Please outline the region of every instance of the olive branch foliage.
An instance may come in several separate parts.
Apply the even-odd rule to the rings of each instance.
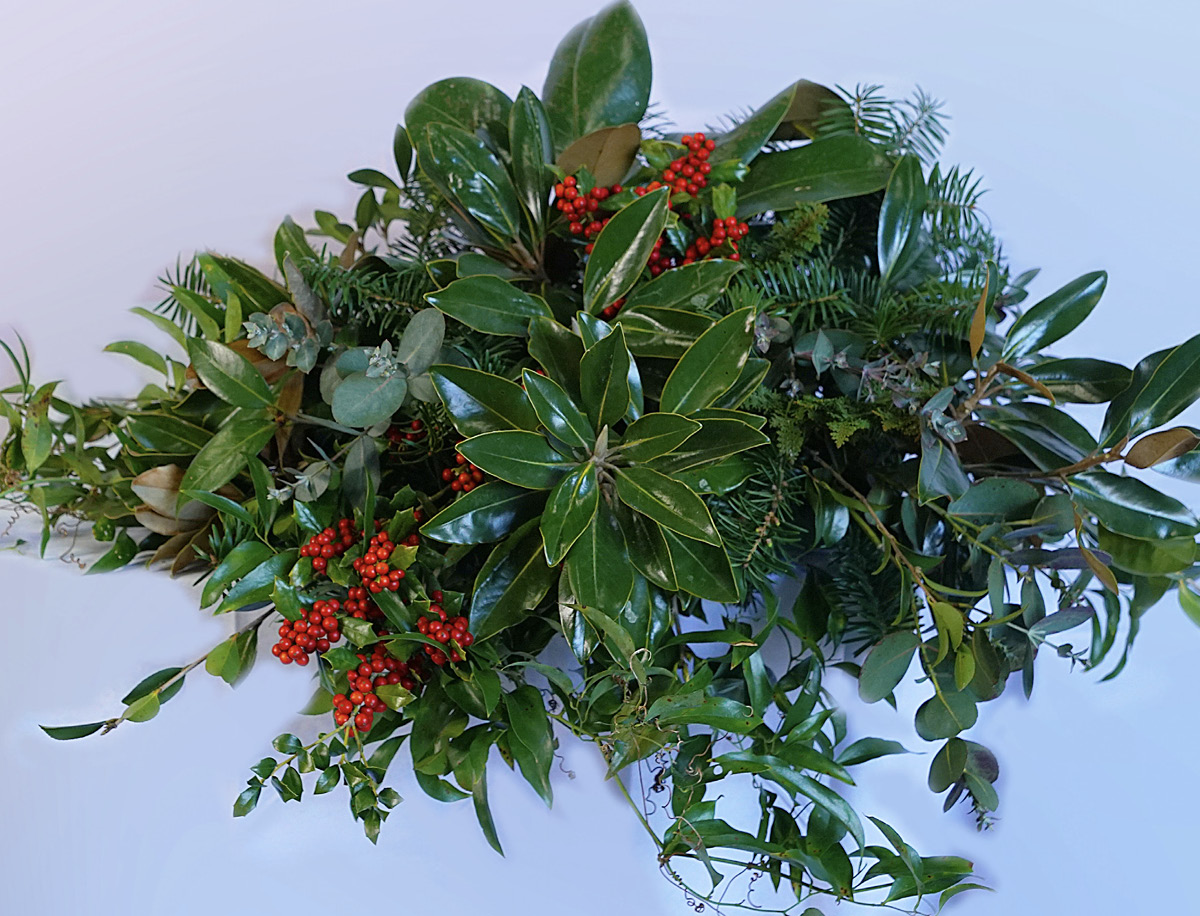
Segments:
[[[318,210],[308,230],[289,219],[277,231],[273,271],[208,251],[165,272],[165,301],[143,315],[188,354],[182,361],[133,340],[109,345],[161,376],[129,400],[74,405],[34,380],[25,343],[2,344],[18,376],[0,400],[8,430],[0,456],[0,496],[42,516],[44,550],[59,519],[87,520],[110,547],[88,572],[115,570],[136,561],[202,576],[204,607],[265,611],[197,661],[152,674],[129,693],[118,717],[45,731],[66,740],[153,718],[199,665],[233,685],[254,663],[260,626],[299,620],[318,601],[347,600],[365,543],[319,565],[296,550],[343,518],[404,541],[402,589],[373,593],[373,618],[343,620],[348,644],[319,653],[308,714],[325,718],[372,646],[412,665],[413,685],[381,687],[387,707],[364,733],[346,723],[277,738],[234,805],[245,816],[269,783],[285,802],[345,787],[351,811],[372,841],[401,799],[385,780],[402,745],[419,788],[441,801],[471,801],[489,844],[502,848],[487,800],[487,769],[499,757],[550,803],[555,746],[569,735],[596,746],[647,832],[663,872],[693,904],[793,912],[820,897],[931,912],[975,885],[969,861],[919,853],[882,820],[862,816],[838,788],[869,780],[871,760],[907,751],[898,741],[857,736],[825,686],[830,669],[855,677],[862,702],[891,701],[912,670],[928,695],[914,713],[915,737],[933,749],[928,786],[988,824],[997,806],[998,755],[965,736],[983,704],[1012,689],[1031,695],[1040,654],[1115,676],[1125,665],[1142,616],[1171,589],[1199,623],[1195,514],[1129,469],[1200,480],[1200,433],[1170,423],[1200,395],[1200,337],[1126,365],[1048,353],[1097,307],[1107,277],[1089,272],[1026,308],[1031,271],[1014,276],[980,208],[981,182],[971,171],[937,162],[947,129],[940,103],[922,91],[897,101],[873,85],[833,90],[802,80],[706,139],[673,133],[661,110],[647,114],[651,67],[644,28],[630,4],[618,1],[571,32],[556,51],[540,98],[525,88],[513,99],[479,79],[444,79],[419,93],[394,136],[394,174],[364,168],[349,176],[363,191],[349,217]],[[475,642],[438,668],[416,662],[429,639],[417,624],[436,604],[468,618]],[[584,242],[553,205],[568,189],[595,196],[604,228]],[[710,181],[689,191],[662,186],[663,164],[704,148]],[[740,244],[688,255],[718,221],[747,224]],[[1109,405],[1097,438],[1065,409],[1075,403]],[[756,791],[760,818],[739,821],[725,794]],[[650,261],[657,241],[674,265]]]

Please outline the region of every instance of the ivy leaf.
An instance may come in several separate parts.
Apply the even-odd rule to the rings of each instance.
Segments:
[[[583,298],[584,310],[593,316],[623,296],[635,283],[645,267],[655,244],[661,236],[667,220],[668,189],[661,188],[634,200],[612,216],[596,238],[585,269]]]
[[[542,434],[521,430],[502,430],[477,435],[458,444],[458,451],[473,464],[503,481],[530,489],[550,489],[564,477],[577,462],[556,451]]]
[[[502,482],[489,482],[477,487],[460,497],[426,523],[421,530],[423,535],[445,543],[467,545],[497,541],[527,521],[538,516],[544,504],[545,495]]]
[[[631,397],[629,378],[632,360],[625,344],[623,331],[618,327],[599,340],[585,352],[580,364],[582,401],[586,408],[588,416],[596,427],[612,426],[624,416],[630,407]]]
[[[590,447],[595,442],[596,432],[583,414],[578,409],[564,390],[553,380],[530,370],[524,370],[522,376],[525,389],[539,420],[555,437],[570,446],[583,449]]]
[[[224,401],[235,406],[252,409],[271,406],[275,400],[262,374],[242,355],[229,347],[216,341],[199,338],[189,338],[187,348],[193,367],[205,386]]]
[[[437,391],[450,414],[458,431],[466,436],[504,429],[537,430],[539,421],[526,393],[519,385],[495,375],[471,368],[443,365],[431,370],[430,374]]]
[[[269,442],[277,428],[273,421],[260,419],[235,419],[225,424],[197,454],[188,467],[180,483],[180,490],[216,491],[234,478],[246,465],[249,459],[258,453]]]
[[[645,113],[651,86],[651,59],[645,29],[633,6],[626,0],[619,0],[575,26],[562,40],[556,49],[548,71],[542,94],[551,123],[555,144],[560,150],[576,139],[601,128],[639,122]]]
[[[660,405],[661,411],[686,415],[709,406],[734,383],[746,362],[753,340],[754,308],[745,308],[726,316],[701,335],[687,350],[669,375],[663,389]]]
[[[689,538],[720,546],[721,539],[706,505],[688,486],[649,468],[635,467],[619,468],[616,473],[616,487],[619,498],[633,510],[649,517],[663,527]]]
[[[578,466],[553,489],[542,514],[540,526],[544,543],[546,561],[554,567],[561,563],[570,549],[590,524],[597,510],[600,496],[595,464],[590,461]]]
[[[426,300],[442,312],[481,333],[503,336],[527,337],[530,320],[538,317],[553,318],[553,313],[543,299],[526,293],[507,281],[493,275],[477,275],[456,280],[440,290],[426,294]]]
[[[738,217],[743,218],[768,211],[782,211],[807,203],[815,203],[872,193],[884,187],[892,170],[890,162],[878,146],[860,137],[840,136],[821,139],[795,149],[761,155],[753,163],[746,178],[738,187]]]

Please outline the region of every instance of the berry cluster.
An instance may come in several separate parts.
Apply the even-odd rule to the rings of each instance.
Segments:
[[[389,654],[383,643],[376,643],[369,655],[364,651],[357,654],[360,663],[356,669],[348,672],[349,692],[333,696],[334,720],[338,726],[346,725],[353,717],[353,727],[363,733],[369,732],[373,724],[375,712],[381,712],[387,708],[376,692],[383,685],[398,685],[410,691],[418,688],[418,681],[411,675],[409,664]]]
[[[325,573],[329,559],[341,556],[354,544],[359,535],[351,519],[343,518],[337,521],[337,530],[329,526],[318,534],[313,536],[309,540],[300,550],[300,557],[311,557],[314,572]]]
[[[270,651],[285,665],[293,662],[302,667],[308,665],[310,652],[326,652],[331,645],[342,639],[337,614],[341,608],[340,602],[335,599],[328,601],[318,600],[304,617],[293,622],[286,622],[279,627],[279,640]]]
[[[662,181],[671,187],[676,193],[685,192],[694,197],[707,185],[707,176],[711,171],[712,167],[707,161],[715,147],[715,141],[707,138],[703,132],[682,136],[681,142],[688,150],[687,155],[674,160],[662,173]]]
[[[442,480],[449,483],[452,491],[470,492],[476,486],[483,482],[484,474],[479,468],[472,464],[462,454],[456,454],[455,459],[456,464],[443,469],[441,473]]]
[[[661,178],[631,189],[638,197],[667,186],[675,194],[685,194],[695,197],[707,185],[712,166],[708,160],[716,145],[714,140],[707,138],[702,131],[681,137],[686,153],[672,161],[661,171]],[[593,237],[598,235],[611,217],[599,214],[600,204],[610,196],[623,192],[622,186],[581,188],[573,175],[554,185],[555,207],[569,219],[568,230],[572,235],[582,235],[588,240],[585,250],[590,255],[594,246]],[[710,234],[701,236],[679,256],[663,250],[664,236],[657,239],[648,260],[649,273],[656,277],[669,268],[688,264],[711,256],[739,260],[738,242],[749,230],[747,225],[730,217],[716,220]],[[600,312],[601,318],[612,319],[620,310],[624,300],[617,300]]]
[[[414,419],[409,423],[407,428],[403,426],[395,425],[390,426],[385,435],[390,443],[398,448],[404,447],[406,443],[420,441],[428,436],[421,419]]]
[[[599,218],[591,215],[598,211],[600,203],[612,194],[619,194],[624,189],[619,184],[611,187],[594,187],[585,192],[581,191],[574,176],[568,176],[554,187],[556,208],[570,220],[568,227],[570,233],[574,235],[584,235],[589,238],[598,234],[610,217]]]
[[[459,650],[464,650],[474,642],[474,638],[468,629],[468,619],[460,615],[450,619],[440,603],[444,597],[442,591],[435,591],[430,594],[432,602],[428,613],[434,617],[420,617],[417,621],[418,632],[442,644],[450,644],[449,652],[430,645],[424,647],[426,653],[434,664],[440,667],[448,662],[460,662],[463,657]]]
[[[353,561],[353,569],[360,575],[363,588],[375,594],[385,590],[397,592],[405,575],[404,570],[391,568],[387,562],[396,548],[386,530],[381,530],[371,539],[363,556]],[[414,533],[405,540],[407,546],[416,546],[420,537]]]

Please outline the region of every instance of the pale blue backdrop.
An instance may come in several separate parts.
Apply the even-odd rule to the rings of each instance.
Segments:
[[[124,359],[98,353],[104,341],[145,333],[126,308],[153,302],[152,278],[181,252],[210,247],[267,262],[271,228],[287,213],[304,222],[315,207],[348,210],[354,197],[342,175],[359,166],[389,167],[390,134],[408,98],[429,81],[454,74],[480,75],[512,93],[524,82],[539,88],[554,42],[595,6],[577,0],[437,3],[226,0],[183,2],[46,0],[0,10],[0,333],[23,332],[43,378],[60,377],[77,397],[127,393],[140,378]],[[294,715],[308,693],[295,671],[263,664],[237,693],[199,675],[154,723],[67,745],[47,741],[35,723],[90,721],[113,713],[123,692],[148,671],[199,655],[229,624],[197,612],[187,584],[136,571],[84,580],[66,565],[4,555],[0,735],[0,876],[6,912],[49,914],[313,913],[363,904],[362,889],[388,885],[385,902],[420,914],[685,914],[692,910],[656,873],[652,849],[588,750],[566,742],[555,810],[547,813],[518,779],[496,767],[491,795],[509,857],[496,858],[479,837],[469,807],[437,805],[401,779],[405,799],[372,851],[335,795],[286,808],[272,797],[244,821],[228,815],[246,772],[278,731],[308,727]],[[1195,291],[1197,93],[1193,42],[1200,23],[1194,4],[1010,0],[1006,2],[642,2],[656,58],[655,96],[685,129],[761,102],[799,76],[827,83],[881,82],[900,93],[918,83],[948,101],[953,134],[946,157],[977,167],[990,187],[986,207],[1015,267],[1043,266],[1037,294],[1098,266],[1111,272],[1104,303],[1062,351],[1129,362],[1200,331]],[[861,801],[925,851],[968,855],[1000,893],[963,898],[957,913],[1186,913],[1200,791],[1195,778],[1194,699],[1200,689],[1200,633],[1169,599],[1150,614],[1126,675],[1108,685],[1043,658],[1033,704],[1011,696],[988,707],[970,735],[998,749],[1003,770],[999,825],[981,836],[961,811],[946,816],[923,785],[928,756],[866,764]],[[892,735],[916,748],[908,707],[853,709],[855,731]],[[1200,493],[1167,487],[1196,506]]]

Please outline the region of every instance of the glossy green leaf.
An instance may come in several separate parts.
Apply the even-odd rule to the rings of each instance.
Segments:
[[[164,356],[145,344],[134,341],[116,341],[105,346],[104,351],[118,353],[130,357],[145,366],[166,375],[168,371]]]
[[[1154,539],[1196,535],[1200,530],[1200,520],[1181,502],[1156,490],[1136,478],[1122,477],[1099,469],[1070,478],[1075,500],[1098,518],[1103,525],[1116,533],[1135,538]]]
[[[629,408],[631,396],[628,378],[632,359],[625,345],[623,330],[618,327],[597,342],[585,352],[580,365],[582,402],[595,428],[610,427],[621,419]]]
[[[624,330],[630,351],[640,357],[661,357],[677,359],[695,342],[697,338],[712,326],[712,320],[704,315],[680,309],[644,305],[636,309],[623,308],[615,321]],[[700,262],[666,271],[652,283],[694,266],[699,266],[710,262]],[[636,286],[631,296],[635,295],[645,286]]]
[[[744,218],[768,211],[783,211],[800,205],[863,195],[879,190],[885,186],[891,173],[891,164],[880,147],[860,137],[841,136],[821,139],[795,149],[761,155],[754,162],[747,177],[738,188],[738,218]]]
[[[640,276],[666,224],[668,190],[663,188],[635,199],[613,215],[596,238],[585,268],[583,296],[584,310],[590,314],[596,314],[626,294]]]
[[[580,366],[585,350],[581,338],[556,321],[548,318],[535,318],[529,323],[529,354],[540,363],[548,376],[559,384],[573,398],[580,396]]]
[[[525,392],[519,385],[490,373],[464,367],[442,365],[430,370],[431,378],[458,431],[465,436],[505,429],[535,430],[538,426],[538,418]]]
[[[985,478],[973,484],[963,496],[951,502],[946,510],[958,517],[968,519],[977,524],[983,525],[1002,520],[1014,521],[1027,518],[1031,518],[1042,496],[1041,489],[1023,481],[1004,478]]]
[[[540,515],[545,499],[544,494],[497,481],[484,484],[459,497],[425,524],[421,530],[423,535],[445,543],[468,545],[496,541],[508,534],[525,522]]]
[[[1112,400],[1130,385],[1133,371],[1122,365],[1102,360],[1086,358],[1048,359],[1024,370],[1047,388],[1059,401],[1081,403],[1104,403]]]
[[[678,590],[679,586],[668,546],[661,528],[657,523],[645,516],[634,512],[619,501],[613,509],[626,542],[629,557],[634,566],[647,580],[660,588],[672,591]]]
[[[712,258],[680,266],[664,272],[648,282],[639,285],[631,291],[622,310],[620,320],[646,309],[667,309],[700,312],[710,307],[724,292],[733,276],[744,267],[741,262],[718,258]]]
[[[530,319],[539,317],[552,318],[552,312],[542,299],[525,293],[514,285],[496,276],[478,275],[456,280],[445,288],[425,295],[427,300],[445,314],[482,333],[504,336],[524,337],[528,335]]]
[[[1156,353],[1142,360],[1135,369],[1130,387],[1112,402],[1105,417],[1101,440],[1103,447],[1110,447],[1126,435],[1133,437],[1164,425],[1200,398],[1200,335],[1196,335],[1173,349]]]
[[[52,451],[54,438],[54,428],[49,416],[49,412],[52,396],[57,383],[53,382],[41,385],[29,399],[21,431],[21,452],[24,458],[26,469],[32,474],[46,461]]]
[[[267,407],[274,403],[274,397],[264,378],[245,357],[217,341],[191,337],[188,342],[188,351],[193,367],[206,387],[223,400],[235,406],[253,409]]]
[[[1007,404],[1002,408],[982,407],[976,412],[983,422],[1002,434],[1042,470],[1055,470],[1074,464],[1092,454],[1097,448],[1096,441],[1084,426],[1067,413],[1052,406],[1027,401]]]
[[[793,84],[779,93],[729,130],[715,137],[716,147],[709,159],[714,163],[733,159],[748,165],[759,153],[776,131],[791,108],[796,95],[797,84]]]
[[[652,466],[659,471],[673,475],[707,467],[740,453],[766,444],[770,441],[768,437],[751,426],[738,420],[721,418],[701,420],[701,429],[688,438],[671,453],[652,460]]]
[[[48,736],[56,740],[72,740],[85,737],[95,733],[105,726],[106,722],[100,722],[69,726],[39,726]]]
[[[649,468],[636,466],[617,469],[616,486],[618,497],[633,510],[649,517],[662,526],[686,537],[720,546],[721,540],[706,504],[686,485]]]
[[[680,588],[699,597],[721,602],[734,602],[739,599],[740,589],[725,549],[678,535],[668,529],[661,529],[668,546],[672,565]]]
[[[434,123],[448,124],[470,134],[490,123],[507,124],[512,103],[505,94],[495,87],[483,81],[467,77],[452,77],[431,84],[416,95],[405,109],[404,118],[409,134],[415,137],[421,135],[427,125]]]
[[[1075,279],[1036,304],[1022,314],[1008,332],[1005,354],[1019,356],[1038,351],[1067,335],[1083,322],[1099,302],[1107,281],[1107,274],[1102,271],[1094,271]]]
[[[728,315],[715,324],[689,347],[670,374],[664,386],[660,406],[664,412],[686,414],[709,406],[736,381],[748,357],[753,340],[754,312],[753,308],[745,308]]]
[[[868,737],[857,740],[840,751],[836,758],[836,762],[843,766],[852,766],[885,756],[908,753],[907,749],[901,744],[893,740]]]
[[[601,500],[590,523],[567,554],[566,569],[575,598],[583,605],[608,613],[616,613],[626,604],[633,587],[634,579],[623,535],[611,510]]]
[[[258,453],[271,439],[277,427],[274,422],[264,419],[235,419],[223,426],[199,452],[189,465],[180,484],[181,490],[199,490],[211,492],[219,489],[235,477],[246,465],[249,459]]]
[[[659,724],[665,726],[695,724],[708,726],[737,734],[749,734],[763,722],[749,706],[727,697],[706,695],[702,692],[693,691],[687,693],[664,696],[654,701],[646,712],[646,719],[657,719]]]
[[[873,703],[890,696],[907,672],[912,660],[913,655],[920,643],[919,637],[913,632],[902,631],[889,634],[873,647],[862,666],[858,686],[859,696],[864,702]]]
[[[550,489],[569,473],[576,463],[555,450],[542,434],[520,430],[502,430],[477,435],[458,444],[458,451],[473,464],[503,481],[531,489]]]
[[[645,415],[628,426],[619,446],[620,454],[630,462],[642,463],[672,452],[687,441],[690,437],[701,429],[701,423],[677,414],[656,412]]]
[[[223,302],[235,294],[240,300],[247,315],[260,311],[268,312],[276,305],[290,301],[290,297],[285,289],[258,270],[240,260],[210,253],[199,254],[196,259],[215,295]],[[211,335],[214,340],[220,335]]]
[[[548,195],[546,190],[554,184],[554,177],[548,165],[553,161],[553,145],[548,116],[540,100],[528,87],[522,86],[509,112],[509,134],[513,176],[521,199],[531,215],[536,226],[542,225],[546,220]]]
[[[208,430],[176,417],[164,415],[147,414],[131,418],[126,425],[126,430],[137,443],[149,451],[172,455],[191,455],[197,453],[214,435]]]
[[[541,528],[546,559],[549,564],[556,566],[561,563],[570,549],[591,523],[597,510],[600,496],[595,464],[589,461],[578,466],[554,488],[547,502],[541,518]]]
[[[649,100],[652,70],[650,54],[645,29],[633,6],[625,0],[619,0],[575,26],[562,40],[556,49],[548,71],[542,94],[550,119],[556,146],[561,149],[576,139],[601,128],[641,121]]]
[[[293,549],[273,555],[249,572],[235,583],[218,606],[215,613],[224,613],[250,604],[268,599],[273,592],[276,579],[285,577],[295,563],[299,552]]]
[[[483,142],[470,133],[445,123],[430,123],[418,134],[410,124],[421,169],[440,193],[462,213],[475,221],[497,241],[507,244],[520,237],[522,227],[521,206],[517,193],[505,168]]]
[[[948,444],[928,430],[921,434],[921,458],[918,475],[917,492],[919,500],[923,504],[943,496],[950,496],[954,501],[964,496],[968,492],[969,481],[957,457]]]
[[[557,578],[557,569],[548,566],[543,555],[541,538],[537,525],[531,522],[495,547],[474,581],[470,617],[470,630],[477,640],[482,641],[519,622],[537,606]]]
[[[1113,566],[1128,573],[1144,576],[1163,576],[1183,571],[1196,562],[1196,544],[1192,537],[1177,537],[1148,540],[1120,535],[1099,524],[1098,529],[1098,548],[1110,556]]]
[[[346,426],[364,429],[389,419],[403,404],[408,392],[408,384],[405,376],[398,374],[387,376],[370,377],[364,373],[355,373],[342,380],[334,391],[331,406],[334,419]]]
[[[880,212],[877,233],[877,255],[881,281],[886,287],[911,270],[921,252],[920,237],[926,206],[926,187],[919,157],[910,154],[900,158],[889,179]]]
[[[555,437],[570,446],[583,449],[590,448],[595,441],[596,433],[586,417],[581,413],[561,386],[546,376],[524,369],[522,377],[528,397],[541,423]]]
[[[524,777],[548,805],[552,804],[552,792],[549,775],[554,756],[554,742],[549,720],[539,691],[531,685],[523,685],[505,696],[505,708],[509,722],[508,739],[509,747]]]
[[[247,540],[234,546],[212,572],[206,581],[201,595],[200,606],[207,607],[217,602],[231,585],[268,559],[274,553],[269,546],[258,540]]]

